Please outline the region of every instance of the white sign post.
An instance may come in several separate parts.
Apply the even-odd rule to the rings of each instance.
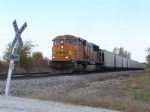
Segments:
[[[12,48],[13,46],[12,53],[9,58],[10,59],[10,63],[9,68],[7,79],[5,91],[5,95],[8,96],[9,92],[10,84],[11,79],[12,71],[13,70],[15,65],[14,62],[15,61],[19,61],[20,57],[21,56],[17,54],[17,49],[18,45],[17,47],[18,43],[22,49],[23,45],[23,43],[21,38],[21,34],[25,29],[27,27],[27,23],[25,22],[21,28],[19,30],[18,27],[16,20],[13,22],[14,31],[15,29],[15,34],[16,34],[14,39],[12,43]]]

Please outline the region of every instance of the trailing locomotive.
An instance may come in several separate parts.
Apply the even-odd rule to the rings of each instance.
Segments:
[[[63,73],[82,72],[97,71],[116,70],[136,69],[145,69],[146,67],[146,65],[142,64],[139,63],[130,59],[125,58],[121,56],[114,54],[105,50],[100,49],[98,45],[91,43],[88,42],[88,41],[81,38],[70,35],[61,35],[63,36],[58,36],[53,39],[52,56],[52,60],[49,61],[49,66],[53,74],[54,73]]]

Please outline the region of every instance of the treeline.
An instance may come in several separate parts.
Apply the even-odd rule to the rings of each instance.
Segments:
[[[116,47],[113,49],[113,53],[116,54],[120,55],[129,59],[131,59],[131,52],[127,51],[122,47],[118,48]],[[147,48],[146,51],[148,54],[146,57],[146,61],[149,68],[150,66],[150,48]],[[143,63],[147,64],[144,62],[143,62]]]
[[[150,67],[150,48],[147,48],[146,52],[148,53],[146,57],[146,60],[148,64],[148,67]]]
[[[20,55],[20,59],[19,61],[15,61],[15,67],[14,72],[39,72],[46,71],[44,72],[48,71],[48,58],[44,57],[43,56],[42,52],[33,52],[34,47],[35,47],[39,46],[36,44],[32,44],[34,43],[30,40],[27,40],[24,44],[23,48],[18,47],[17,51],[18,52],[16,53]],[[2,62],[1,60],[0,64],[0,67],[3,68],[8,66],[10,60],[9,59],[10,54],[12,53],[12,49],[13,49],[11,45],[11,43],[10,43],[6,45],[6,48],[4,52],[2,53],[4,53],[3,58],[4,61]],[[0,70],[1,73],[4,70]]]
[[[127,51],[122,47],[118,48],[116,46],[113,50],[113,53],[116,54],[121,55],[119,56],[125,57],[129,59],[131,59],[131,52]]]

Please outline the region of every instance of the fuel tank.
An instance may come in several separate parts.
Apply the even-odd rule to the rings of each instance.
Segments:
[[[83,67],[83,71],[92,71],[96,70],[96,65],[87,65]]]

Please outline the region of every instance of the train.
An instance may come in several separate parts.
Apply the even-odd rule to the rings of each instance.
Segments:
[[[51,41],[53,41],[52,52],[52,58],[53,59],[49,60],[48,65],[52,73],[58,73],[56,74],[63,73],[67,73],[92,72],[110,71],[119,70],[144,70],[146,67],[146,65],[130,59],[121,56],[100,48],[98,45],[91,43],[86,40],[82,38],[71,35],[62,35],[56,37]]]

